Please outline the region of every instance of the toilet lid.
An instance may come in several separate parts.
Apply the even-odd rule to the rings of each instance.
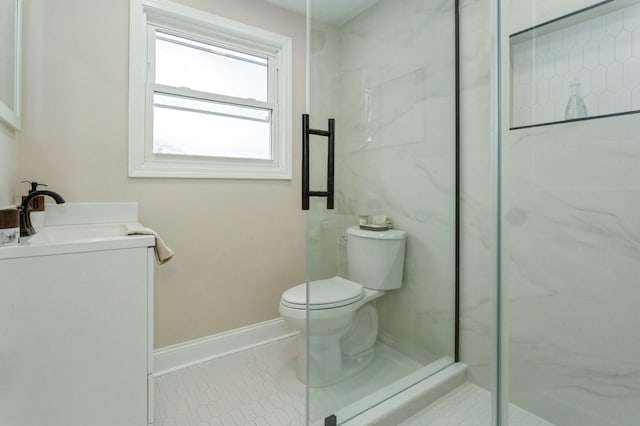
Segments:
[[[356,302],[364,297],[364,289],[362,285],[353,282],[337,276],[329,279],[309,282],[310,292],[309,309],[328,309],[347,305]],[[284,292],[282,296],[282,304],[291,308],[298,309],[305,309],[307,301],[307,284],[303,283],[292,288]]]

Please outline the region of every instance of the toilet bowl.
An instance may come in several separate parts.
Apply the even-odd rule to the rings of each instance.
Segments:
[[[280,301],[279,312],[286,323],[301,332],[296,373],[299,380],[313,387],[327,386],[352,376],[368,366],[375,357],[374,347],[378,332],[378,319],[376,300],[384,295],[384,291],[400,288],[402,281],[406,232],[396,230],[381,232],[362,230],[355,226],[347,229],[347,255],[349,262],[349,279],[337,276],[298,285],[284,292]]]
[[[301,284],[288,290],[283,294],[279,308],[280,314],[286,322],[301,332],[299,346],[296,374],[300,381],[314,387],[330,385],[353,375],[365,368],[374,358],[374,347],[378,331],[378,318],[374,300],[384,295],[383,291],[367,289],[361,285],[337,276],[329,279],[309,282],[311,302],[307,311],[307,284]]]

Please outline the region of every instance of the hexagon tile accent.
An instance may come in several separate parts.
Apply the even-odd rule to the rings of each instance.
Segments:
[[[546,33],[541,31],[539,36],[532,32],[532,38],[512,42],[511,49],[511,127],[518,127],[565,121],[565,110],[572,92],[571,88],[577,83],[587,111],[587,116],[598,116],[640,110],[640,3]]]

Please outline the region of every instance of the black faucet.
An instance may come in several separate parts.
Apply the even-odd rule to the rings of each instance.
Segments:
[[[64,198],[55,192],[47,190],[36,190],[29,193],[22,201],[20,208],[21,208],[20,215],[20,237],[32,236],[36,232],[31,223],[29,207],[29,204],[31,200],[38,196],[49,196],[55,200],[57,204],[65,203]]]

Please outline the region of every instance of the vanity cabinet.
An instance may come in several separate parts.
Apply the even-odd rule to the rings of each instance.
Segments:
[[[109,241],[24,247],[5,252],[0,249],[0,425],[41,426],[130,426],[145,425],[152,422],[152,363],[153,249],[153,239],[149,237],[122,237]]]

